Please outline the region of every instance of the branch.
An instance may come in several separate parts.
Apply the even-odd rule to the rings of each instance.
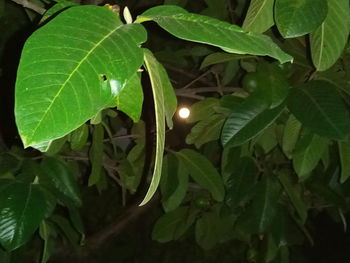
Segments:
[[[46,12],[46,9],[39,6],[27,0],[11,0],[14,2],[24,7],[25,8],[30,9],[39,14],[42,15]]]
[[[108,225],[98,232],[89,237],[86,241],[88,247],[96,249],[102,245],[106,241],[112,237],[117,235],[121,233],[125,228],[127,226],[133,221],[140,217],[144,213],[155,204],[157,204],[159,199],[158,195],[155,195],[150,202],[143,206],[139,206],[141,200],[139,200],[118,217],[114,221],[114,222]]]
[[[196,88],[188,89],[190,88],[183,89],[183,88],[175,90],[176,95],[182,97],[186,97],[195,99],[199,100],[203,100],[206,96],[198,95],[198,93],[217,92],[221,94],[220,92],[225,93],[226,93],[240,92],[246,94],[248,93],[243,89],[238,87],[221,87],[219,90],[218,87],[198,87],[200,88]]]

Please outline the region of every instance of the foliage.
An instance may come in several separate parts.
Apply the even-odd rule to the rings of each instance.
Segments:
[[[19,138],[9,129],[1,127],[0,144],[0,262],[54,262],[58,261],[113,262],[118,255],[120,262],[148,261],[171,262],[277,262],[303,262],[309,256],[302,253],[303,249],[314,242],[314,219],[319,213],[327,214],[346,229],[346,217],[349,209],[350,143],[349,139],[350,49],[348,39],[350,27],[350,9],[348,0],[289,1],[281,0],[198,1],[166,0],[163,5],[142,5],[130,0],[131,6],[120,8],[111,1],[103,5],[82,5],[66,0],[31,0],[29,5],[21,1],[8,0],[0,2],[0,26],[7,29],[0,43],[0,76],[7,89],[15,85],[14,112]],[[15,35],[25,36],[18,64],[15,58],[7,65],[7,54],[11,41],[22,42]],[[174,116],[180,105],[190,106],[191,114],[186,121]],[[143,212],[147,215],[138,228],[122,231]],[[143,242],[147,243],[147,255],[140,254]],[[185,255],[176,252],[185,248],[192,252]],[[139,232],[145,233],[140,240],[134,240]],[[47,11],[41,15],[37,14],[38,9]],[[17,70],[15,84],[11,78]],[[119,235],[108,244],[113,235]]]

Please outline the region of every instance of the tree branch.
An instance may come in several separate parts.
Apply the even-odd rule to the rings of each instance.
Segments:
[[[11,0],[14,2],[24,7],[25,8],[30,9],[39,14],[42,15],[46,12],[46,9],[39,6],[27,0]]]
[[[118,217],[114,220],[115,221],[98,232],[89,237],[86,241],[87,246],[91,248],[96,249],[102,245],[106,241],[110,238],[119,234],[125,229],[125,227],[144,213],[151,207],[155,204],[158,203],[159,195],[155,195],[147,204],[143,206],[139,206],[142,200],[139,200]]]

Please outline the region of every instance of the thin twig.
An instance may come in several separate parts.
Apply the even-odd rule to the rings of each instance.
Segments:
[[[180,93],[175,95],[177,95],[177,96],[182,97],[193,98],[193,99],[202,100],[206,98],[203,96],[193,94],[187,93]]]
[[[169,70],[175,72],[176,72],[187,77],[191,79],[193,79],[197,77],[198,76],[185,70],[168,64],[163,65]],[[199,79],[198,82],[204,84],[204,85],[208,85],[208,82],[201,79]]]
[[[32,10],[37,13],[41,15],[43,15],[46,11],[46,9],[39,6],[27,0],[11,0],[14,2],[24,7],[25,8]]]
[[[176,94],[186,94],[191,93],[193,94],[211,92],[218,92],[218,87],[198,87],[200,88],[185,89],[187,90],[179,89],[175,90]],[[245,91],[241,88],[237,87],[221,87],[221,91],[224,93],[239,92],[243,92]]]
[[[206,76],[212,72],[213,71],[209,70],[205,72],[204,73],[197,77],[193,80],[187,84],[183,87],[180,89],[186,89],[191,86],[198,81]]]

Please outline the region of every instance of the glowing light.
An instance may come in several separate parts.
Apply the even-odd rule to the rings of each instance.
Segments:
[[[179,109],[178,113],[179,117],[183,119],[187,119],[188,118],[190,114],[190,110],[186,107],[183,107]]]

